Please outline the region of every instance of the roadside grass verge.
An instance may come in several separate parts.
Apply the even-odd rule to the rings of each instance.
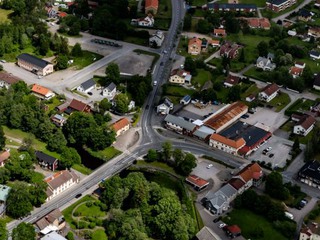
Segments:
[[[86,175],[90,175],[92,172],[92,170],[86,167],[82,164],[73,164],[72,167],[74,170],[78,171],[83,174]]]
[[[88,151],[88,153],[94,157],[98,158],[106,162],[115,157],[121,154],[122,153],[121,151],[117,149],[112,146],[111,146],[109,147],[108,147],[103,150],[98,151],[94,151],[89,148],[85,148],[86,151]]]

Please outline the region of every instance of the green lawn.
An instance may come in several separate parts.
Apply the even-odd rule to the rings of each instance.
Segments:
[[[208,3],[208,1],[206,0],[193,0],[192,3],[193,6],[199,6],[200,7]]]
[[[97,61],[102,58],[103,58],[103,56],[96,53],[91,52],[89,51],[83,50],[83,56],[79,57],[73,57],[74,62],[70,65],[76,68],[76,70],[80,70],[96,61]]]
[[[0,23],[3,23],[7,21],[11,21],[8,19],[8,16],[12,13],[14,12],[11,10],[0,9]]]
[[[244,77],[245,76],[255,79],[262,81],[266,81],[264,77],[264,76],[266,72],[264,72],[256,69],[258,68],[254,67],[252,68],[251,68],[247,71],[244,73]]]
[[[154,28],[164,30],[168,30],[170,26],[171,22],[171,18],[160,18],[156,17],[155,20]]]
[[[45,103],[48,107],[48,112],[49,112],[53,110],[58,106],[62,104],[62,102],[60,102],[60,100],[56,97],[55,97],[51,99],[45,102]]]
[[[173,96],[180,97],[180,98],[186,96],[184,95],[189,95],[191,96],[195,91],[191,89],[187,89],[181,86],[176,85],[166,84],[163,88],[163,95],[168,95],[170,99],[172,95]]]
[[[280,127],[280,129],[290,133],[291,132],[292,132],[294,125],[293,121],[288,121]]]
[[[282,234],[273,228],[272,223],[268,221],[263,217],[256,214],[248,210],[240,209],[234,209],[229,215],[223,219],[223,221],[230,225],[237,224],[241,229],[242,234],[245,238],[249,239],[249,238],[253,239],[252,232],[257,228],[261,229],[264,232],[263,237],[259,238],[253,238],[256,240],[268,240],[272,239],[277,240],[288,240]]]
[[[112,146],[108,147],[103,150],[99,151],[94,151],[88,148],[84,149],[87,151],[93,156],[97,158],[101,159],[107,162],[108,161],[113,158],[121,154],[122,152]]]
[[[92,173],[92,170],[86,167],[82,164],[74,164],[73,163],[72,168],[80,172],[85,175],[88,175]]]
[[[91,201],[95,200],[92,196],[88,195],[85,196],[67,208],[62,211],[63,214],[65,219],[70,225],[71,228],[75,229],[77,227],[74,224],[72,216],[72,212],[74,208],[76,208],[79,204],[84,202],[87,201]]]
[[[271,100],[268,104],[276,108],[276,112],[278,112],[280,111],[290,103],[290,98],[288,94],[286,93],[280,92],[275,98]]]
[[[252,94],[257,94],[259,91],[259,89],[256,84],[251,84],[249,88],[244,92],[241,94],[241,98],[244,99],[248,96]]]
[[[159,6],[157,14],[156,13],[157,18],[171,18],[172,16],[172,8],[171,1],[169,0],[162,0],[160,1],[159,2]]]
[[[92,233],[91,240],[106,240],[108,239],[106,234],[104,230],[102,229],[98,229],[96,230]]]
[[[298,112],[309,111],[311,106],[313,106],[315,103],[315,101],[308,99],[298,99],[293,103],[292,103],[286,111],[286,115],[290,116],[293,113]]]
[[[124,39],[125,42],[131,43],[143,46],[148,46],[149,44],[149,43],[148,39],[139,38],[139,37],[126,36]]]
[[[93,201],[92,200],[92,204],[89,208],[86,204],[83,204],[77,207],[74,213],[77,214],[79,215],[77,216],[90,217],[94,217],[96,218],[103,217],[107,214],[105,212],[101,211],[100,207],[93,204],[97,200]]]
[[[11,137],[17,139],[21,139],[19,140],[23,141],[23,139],[28,138],[32,139],[32,146],[37,150],[42,151],[47,154],[59,159],[61,155],[55,152],[52,152],[46,149],[46,144],[36,139],[34,135],[30,133],[24,132],[18,129],[11,129],[6,126],[3,126],[4,131],[6,136]]]
[[[200,88],[206,83],[204,82],[211,81],[212,76],[210,72],[203,69],[197,69],[197,76],[194,76],[192,79],[192,85],[196,87],[196,88]]]

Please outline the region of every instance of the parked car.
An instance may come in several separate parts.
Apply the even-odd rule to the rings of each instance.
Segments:
[[[265,150],[269,152],[270,151],[272,150],[272,147],[267,147]]]
[[[220,225],[219,223],[219,228],[223,228],[227,225],[225,223],[221,223]]]
[[[274,155],[272,152],[269,156],[269,158],[272,158]]]
[[[83,195],[80,193],[76,195],[75,198],[79,198]]]
[[[263,156],[264,155],[267,155],[268,151],[266,149],[262,151]]]
[[[214,164],[209,164],[207,167],[207,169],[210,169],[213,165]]]
[[[222,219],[223,218],[219,217],[217,218],[216,218],[212,221],[215,223],[216,223]]]

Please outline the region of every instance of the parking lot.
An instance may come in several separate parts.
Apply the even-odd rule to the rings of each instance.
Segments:
[[[253,114],[248,114],[250,117],[246,119],[242,119],[242,121],[246,122],[252,125],[254,125],[257,123],[261,123],[269,127],[269,131],[273,133],[273,132],[281,126],[287,119],[287,117],[282,113],[278,113],[266,108],[257,107],[257,111]]]
[[[266,164],[270,162],[273,168],[274,167],[284,167],[286,163],[286,159],[290,159],[289,151],[290,153],[292,146],[289,144],[293,144],[287,140],[273,135],[268,141],[268,142],[263,145],[258,149],[250,156],[249,155],[249,160],[262,161],[260,162],[264,161]],[[261,153],[267,148],[269,147],[273,148],[270,150],[265,154]]]

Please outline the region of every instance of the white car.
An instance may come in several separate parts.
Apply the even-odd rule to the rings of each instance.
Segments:
[[[221,223],[219,226],[219,228],[222,228],[226,226],[226,224],[225,223]]]
[[[272,147],[268,147],[267,149],[266,147],[266,151],[271,151],[272,149]]]
[[[209,164],[207,167],[207,169],[211,169],[209,168],[213,167],[213,164]]]
[[[157,84],[157,81],[154,81],[154,86],[158,85]]]

